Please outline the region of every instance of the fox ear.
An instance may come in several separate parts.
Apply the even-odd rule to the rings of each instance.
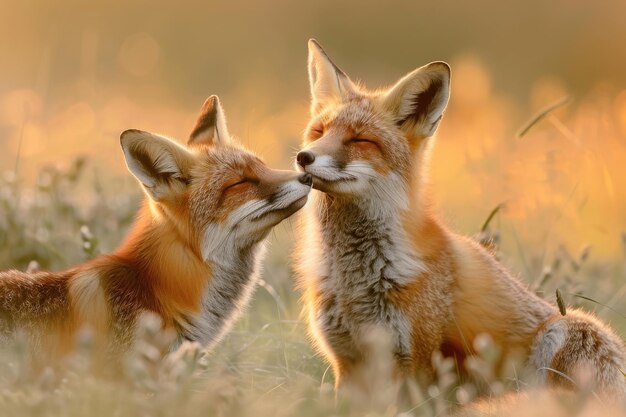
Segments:
[[[203,144],[207,145],[220,144],[226,144],[230,142],[230,136],[226,124],[224,112],[220,104],[219,98],[215,95],[211,95],[204,103],[202,107],[195,126],[191,133],[187,144],[191,146]]]
[[[394,115],[397,124],[404,130],[413,135],[424,137],[433,136],[449,100],[450,68],[445,62],[433,62],[410,73],[397,82],[383,97],[384,107]]]
[[[158,201],[177,195],[185,190],[190,180],[189,172],[192,164],[192,155],[183,147],[168,139],[151,133],[138,130],[126,130],[121,134],[120,141],[124,154],[126,163],[129,170],[139,181],[148,194],[153,200]]]
[[[355,91],[355,87],[349,78],[339,67],[334,64],[316,40],[310,39],[308,43],[309,52],[308,59],[308,68],[312,102],[311,111],[314,115],[330,103],[334,103],[341,102],[346,96]]]

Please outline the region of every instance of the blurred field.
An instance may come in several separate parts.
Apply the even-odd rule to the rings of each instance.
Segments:
[[[487,0],[479,6],[446,0],[432,4],[400,1],[320,2],[191,2],[187,5],[147,2],[0,1],[0,147],[0,269],[25,269],[32,260],[44,268],[60,269],[114,248],[130,225],[142,195],[125,170],[118,140],[120,132],[128,128],[150,130],[185,140],[201,103],[209,94],[220,94],[232,132],[273,166],[290,167],[309,113],[306,71],[306,39],[315,36],[344,70],[373,88],[389,84],[412,69],[433,60],[448,60],[453,70],[452,98],[438,134],[431,175],[437,206],[451,225],[464,233],[476,234],[493,207],[505,203],[490,224],[489,232],[498,236],[500,256],[526,282],[554,303],[554,289],[560,288],[568,303],[595,311],[626,335],[626,58],[624,50],[626,4],[622,2],[530,1],[513,4]],[[262,284],[242,321],[213,354],[201,360],[192,349],[174,366],[139,357],[130,358],[128,380],[115,384],[95,378],[82,368],[80,356],[73,362],[68,375],[29,376],[19,345],[0,362],[0,416],[216,415],[349,415],[349,403],[334,407],[331,371],[312,351],[299,316],[300,305],[291,280],[289,253],[296,232],[291,221],[281,224],[272,235]],[[475,388],[453,384],[424,394],[407,415],[439,415],[450,406],[473,397]],[[516,135],[540,110],[566,96],[571,100],[534,125],[522,138]],[[492,379],[487,391],[520,384],[520,380]],[[611,308],[575,296],[589,297]]]

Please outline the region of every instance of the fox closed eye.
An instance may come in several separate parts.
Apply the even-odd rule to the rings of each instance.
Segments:
[[[324,135],[325,131],[324,125],[320,122],[316,122],[310,129],[309,133],[309,137],[314,140],[318,139]]]
[[[248,178],[243,178],[238,181],[230,184],[226,186],[223,190],[223,194],[229,191],[231,191],[243,185],[252,184],[259,182]]]
[[[324,135],[324,131],[322,130],[314,129],[310,131],[309,135],[309,139],[313,141],[318,139],[322,137]]]
[[[349,144],[357,146],[373,146],[380,151],[382,151],[380,144],[376,141],[369,139],[368,139],[361,137],[354,137],[356,138],[349,139],[346,144]]]
[[[357,137],[358,138],[353,138],[348,141],[351,143],[368,143],[372,144],[377,145],[377,143],[371,140],[363,138],[359,138]]]

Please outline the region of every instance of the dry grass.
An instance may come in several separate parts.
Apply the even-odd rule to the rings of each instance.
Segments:
[[[531,392],[510,399],[506,404],[492,402],[465,411],[473,416],[502,406],[502,415],[510,415],[511,406],[518,415],[535,415],[540,410],[553,410],[550,415],[568,415],[573,407],[587,415],[603,415],[608,412],[591,396],[583,401],[568,395],[550,395],[532,391],[533,375],[524,373],[521,364],[508,366],[506,374],[496,375],[493,366],[498,358],[498,348],[487,338],[475,341],[480,355],[472,360],[473,382],[458,380],[453,362],[436,355],[433,360],[438,370],[438,383],[424,391],[409,381],[403,405],[395,405],[383,378],[378,381],[380,395],[364,400],[344,392],[335,401],[331,373],[322,359],[314,354],[307,340],[304,323],[300,320],[298,297],[294,292],[288,266],[293,231],[287,222],[274,233],[262,283],[247,314],[216,351],[206,354],[197,346],[187,344],[165,360],[159,358],[158,352],[165,348],[166,341],[158,331],[158,323],[148,319],[142,327],[140,341],[125,363],[126,375],[118,381],[93,375],[88,366],[90,343],[86,336],[77,341],[77,353],[67,361],[62,371],[49,369],[42,374],[31,373],[25,347],[19,343],[3,349],[0,369],[0,414],[10,416],[167,416],[281,416],[362,415],[365,403],[372,406],[371,415],[436,416],[451,412],[477,398],[496,398],[506,392]],[[97,187],[92,208],[86,209],[84,203],[72,197],[85,180],[82,173],[90,161],[79,160],[66,170],[49,169],[41,173],[37,189],[23,188],[9,176],[0,183],[0,204],[4,209],[0,218],[0,266],[26,268],[33,259],[42,266],[55,269],[95,256],[121,238],[137,205],[137,197],[113,196]],[[623,332],[626,321],[618,309],[624,294],[624,260],[595,262],[587,249],[574,256],[563,247],[550,256],[526,252],[526,257],[542,256],[547,260],[541,277],[523,277],[555,304],[554,291],[558,288],[566,304],[594,309]],[[498,250],[498,235],[492,224],[485,223],[480,238]],[[384,366],[386,356],[382,355],[379,366]]]

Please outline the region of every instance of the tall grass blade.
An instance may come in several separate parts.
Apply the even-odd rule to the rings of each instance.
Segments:
[[[562,316],[565,316],[566,314],[566,306],[562,297],[562,295],[559,289],[557,287],[556,292],[556,299],[559,310]]]
[[[619,311],[615,309],[610,306],[605,304],[586,296],[578,294],[573,294],[569,293],[575,297],[579,298],[595,303],[608,309],[612,311],[620,316],[625,319],[626,319],[626,315],[623,314]]]
[[[549,113],[562,106],[568,103],[572,99],[568,96],[565,96],[545,108],[538,113],[523,126],[520,130],[517,135],[518,138],[521,138],[527,134],[530,129],[540,121],[546,117]]]
[[[504,204],[505,203],[500,203],[493,209],[492,210],[487,218],[481,228],[481,233],[485,232],[489,225],[492,220],[499,211],[503,208]]]

